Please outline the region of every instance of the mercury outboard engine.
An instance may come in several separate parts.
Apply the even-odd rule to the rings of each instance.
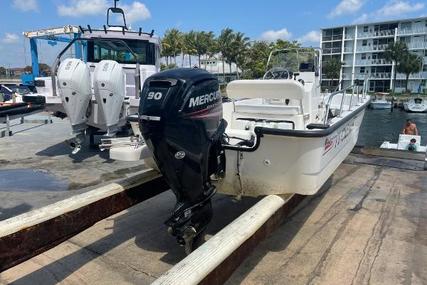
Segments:
[[[187,253],[191,252],[203,236],[203,232],[212,218],[212,210],[211,199],[215,192],[215,188],[211,183],[211,175],[222,176],[225,170],[225,156],[221,144],[221,140],[227,123],[222,118],[222,102],[217,79],[209,73],[200,69],[187,69],[181,68],[158,73],[150,77],[145,81],[141,97],[139,113],[140,117],[140,129],[147,144],[153,153],[157,165],[177,198],[177,202],[171,217],[165,222],[170,233],[177,238],[179,244],[184,245]]]

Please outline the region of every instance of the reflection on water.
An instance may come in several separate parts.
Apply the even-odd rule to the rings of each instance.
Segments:
[[[397,142],[399,134],[402,130],[407,119],[412,119],[416,124],[421,136],[421,145],[427,145],[427,113],[408,113],[399,109],[394,109],[392,113],[390,110],[375,110],[367,109],[365,114],[359,134],[358,145],[379,147],[383,141]]]
[[[68,189],[68,183],[66,180],[58,178],[48,172],[38,170],[28,169],[4,169],[0,171],[0,191],[30,192],[35,191],[63,191]]]

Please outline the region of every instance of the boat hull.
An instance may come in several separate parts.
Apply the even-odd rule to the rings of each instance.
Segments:
[[[378,110],[391,109],[392,107],[392,103],[390,102],[371,102],[370,107],[372,109]]]
[[[348,155],[356,144],[365,109],[363,108],[331,133],[314,137],[288,136],[264,134],[257,150],[250,152],[244,152],[232,150],[226,150],[226,176],[218,184],[218,191],[225,194],[252,196],[295,193],[306,195],[314,195]]]

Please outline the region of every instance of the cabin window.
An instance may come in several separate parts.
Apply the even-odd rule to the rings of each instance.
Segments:
[[[88,62],[99,62],[102,60],[114,60],[119,63],[126,64],[136,64],[137,61],[134,55],[129,50],[129,48],[137,55],[139,64],[154,65],[155,63],[155,45],[147,41],[139,40],[131,40],[127,39],[119,40],[112,39],[109,41],[104,40],[102,41],[96,41],[88,42],[87,54]],[[127,43],[127,48],[123,42]]]
[[[416,104],[421,104],[422,103],[422,99],[420,98],[415,98],[414,101]]]

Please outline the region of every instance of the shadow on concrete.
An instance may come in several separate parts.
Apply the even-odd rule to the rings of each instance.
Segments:
[[[259,244],[248,260],[235,271],[239,273],[233,275],[225,284],[242,284],[243,281],[263,258],[270,252],[280,252],[287,248],[288,246],[317,207],[327,192],[332,187],[333,176],[331,176],[314,196],[307,196],[293,211],[286,219],[282,225],[270,236]],[[336,184],[337,180],[333,183]]]
[[[89,147],[89,145],[84,145],[80,151],[76,154],[71,154],[72,150],[70,146],[64,141],[48,147],[47,148],[36,153],[37,156],[42,156],[51,157],[67,155],[72,159],[74,163],[79,163],[91,157],[98,156],[103,159],[104,159],[103,163],[110,163],[114,161],[110,159],[108,151],[103,152],[97,147]]]
[[[124,213],[111,219],[114,223],[111,234],[83,247],[69,255],[63,257],[17,280],[12,284],[27,284],[32,285],[36,284],[51,285],[59,283],[86,264],[108,253],[116,247],[121,246],[120,258],[126,261],[126,256],[137,255],[128,258],[142,264],[153,264],[153,252],[164,253],[160,260],[173,266],[185,257],[184,248],[177,245],[174,237],[170,236],[164,223],[170,215],[175,203],[175,198],[172,192],[168,191],[129,209]],[[229,196],[217,194],[213,200],[214,217],[207,231],[207,235],[213,235],[240,215],[257,202],[258,198],[244,198],[238,202]],[[84,234],[91,234],[89,230],[80,237],[71,239],[72,243],[78,245],[84,238]],[[135,250],[135,245],[142,250]],[[118,253],[110,253],[115,257]],[[94,235],[100,231],[93,231]]]
[[[21,203],[23,204],[20,204],[11,208],[4,208],[0,207],[0,221],[5,220],[12,217],[28,212],[32,207],[32,206],[26,203]]]

